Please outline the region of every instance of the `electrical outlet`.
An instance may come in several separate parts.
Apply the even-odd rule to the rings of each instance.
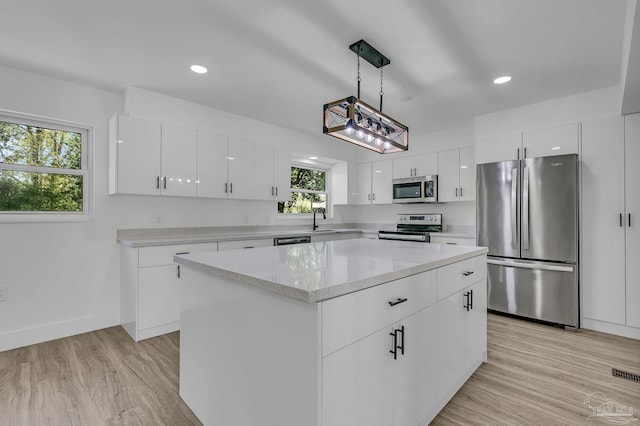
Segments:
[[[7,287],[0,287],[0,302],[6,301],[7,299]]]

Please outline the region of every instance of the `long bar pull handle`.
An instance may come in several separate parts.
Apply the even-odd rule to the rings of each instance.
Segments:
[[[628,213],[628,227],[631,227],[631,215],[632,214]]]
[[[517,148],[517,154],[516,159],[518,159],[519,161],[520,157],[520,148]]]
[[[406,298],[398,298],[394,301],[389,301],[388,304],[392,307],[405,302],[409,300]]]
[[[389,351],[389,352],[393,354],[395,361],[397,358],[397,330],[394,329],[394,331],[390,333],[390,336],[393,336],[393,349]]]
[[[275,194],[274,188],[272,185],[271,190],[271,195],[274,196]]]
[[[167,189],[167,179],[165,175],[163,178],[163,189]]]
[[[463,195],[463,189],[464,188],[460,187],[460,197],[464,196]]]
[[[181,278],[181,266],[179,265],[177,265],[177,277],[178,279]]]
[[[524,147],[524,153],[523,158],[527,158],[527,149],[528,148]]]
[[[458,197],[458,189],[456,186],[455,191],[455,196]]]
[[[232,195],[233,191],[233,186],[232,181],[229,186],[230,186],[230,192]]]
[[[518,241],[517,218],[517,199],[518,169],[516,168],[512,169],[511,182],[511,222],[512,248],[517,250],[518,246]]]
[[[396,348],[401,350],[401,355],[404,355],[405,353],[405,349],[404,345],[405,339],[405,327],[403,324],[400,329],[395,332],[401,332],[401,342],[399,346]]]
[[[156,183],[156,188],[159,189],[160,189],[160,176],[157,176]]]
[[[522,228],[523,250],[530,250],[529,220],[529,168],[525,166],[523,170],[523,189],[522,204],[523,202],[522,211]]]
[[[621,212],[619,215],[619,226],[622,227],[623,227],[623,216]]]
[[[469,309],[473,310],[473,290],[469,290],[469,296],[468,301]]]
[[[278,188],[276,185],[275,190],[275,195],[278,196]]]
[[[228,184],[229,183],[225,182],[225,193],[228,193]]]
[[[469,312],[469,292],[465,292],[463,295],[464,299],[465,299],[465,303],[463,304],[463,308],[465,308],[467,312],[468,310]]]

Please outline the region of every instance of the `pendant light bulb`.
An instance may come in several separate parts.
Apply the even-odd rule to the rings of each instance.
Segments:
[[[356,133],[356,136],[361,139],[364,137],[364,132],[362,130],[358,130]]]
[[[383,144],[383,143],[382,139],[378,138],[376,138],[375,141],[375,145],[379,147]]]
[[[368,134],[366,136],[366,140],[368,143],[372,143],[374,141],[374,137],[372,135]]]

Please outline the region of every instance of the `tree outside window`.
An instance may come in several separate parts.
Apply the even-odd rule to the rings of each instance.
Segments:
[[[291,168],[291,197],[290,201],[278,203],[278,213],[291,214],[301,214],[312,213],[315,208],[327,208],[327,197],[326,182],[327,172],[325,171],[293,166]]]
[[[51,123],[0,115],[0,219],[9,215],[34,216],[29,214],[66,214],[87,215],[87,203],[88,175],[86,149],[87,129],[77,129]]]

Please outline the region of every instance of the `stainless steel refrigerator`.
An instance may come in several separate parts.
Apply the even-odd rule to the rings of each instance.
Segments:
[[[488,247],[488,308],[492,310],[555,323],[570,327],[579,327],[578,255],[578,159],[574,154],[535,158],[477,165],[477,245]]]

